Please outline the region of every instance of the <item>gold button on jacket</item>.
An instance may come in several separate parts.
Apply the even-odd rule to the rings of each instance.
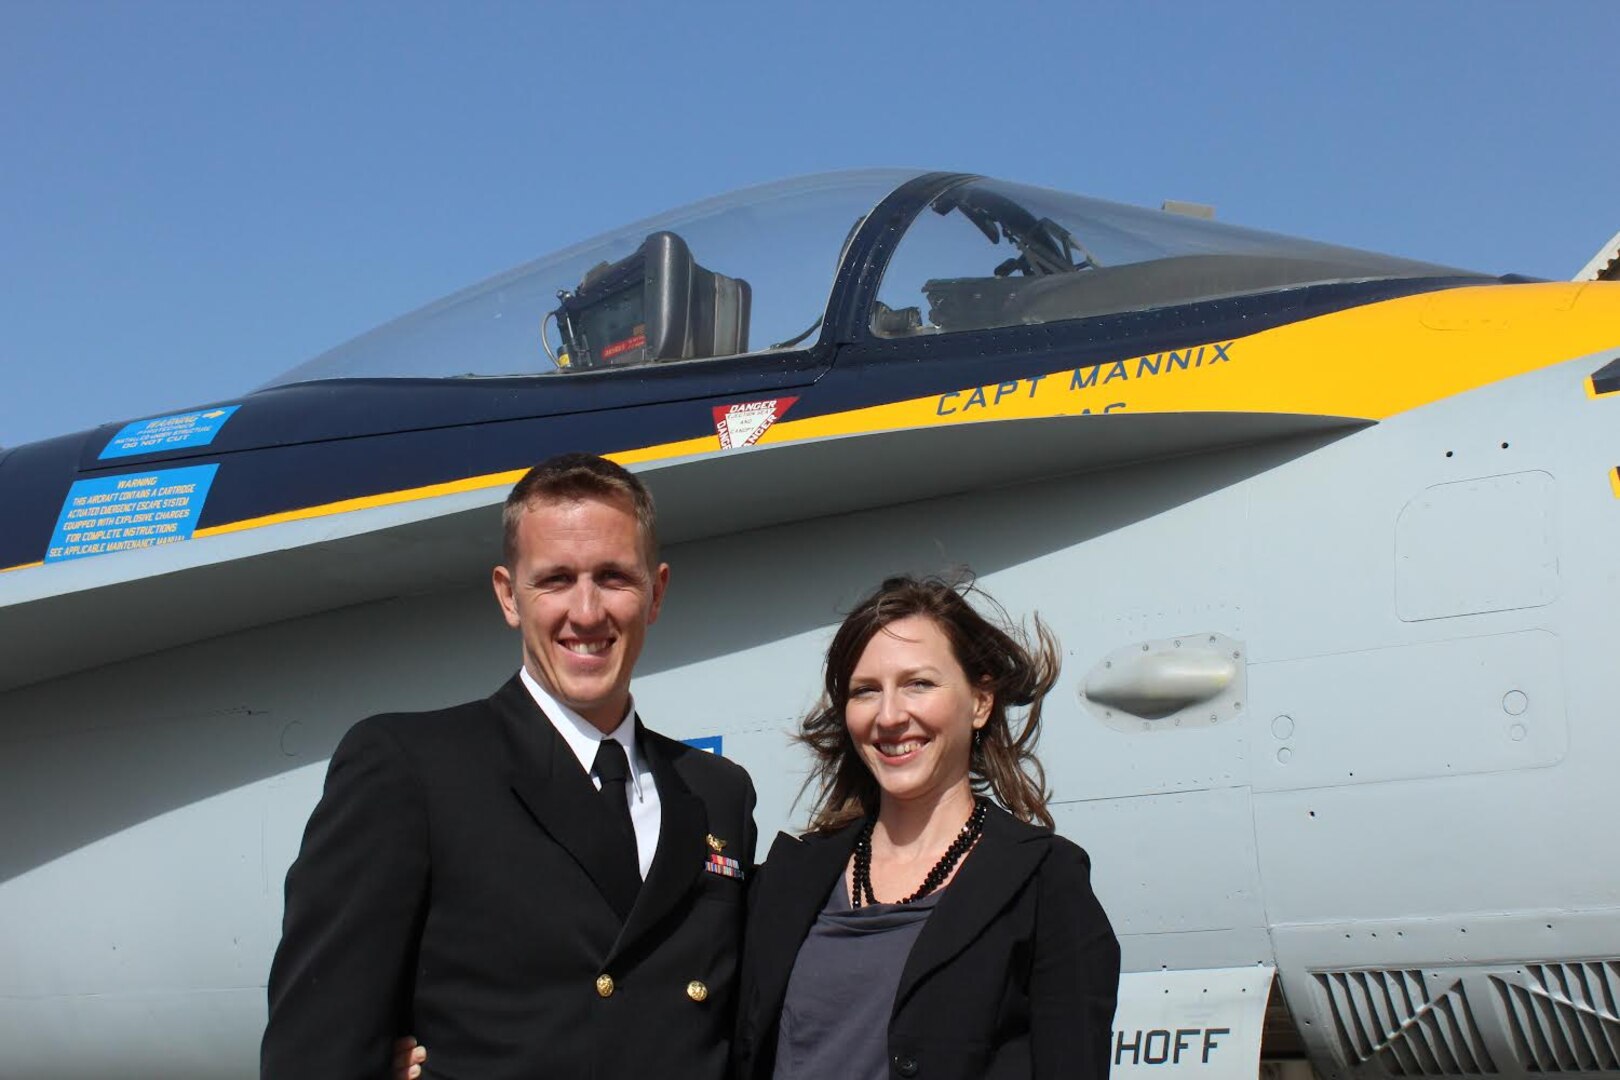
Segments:
[[[705,1001],[708,995],[708,989],[703,982],[694,980],[687,985],[686,992],[688,997],[695,1002],[701,1002]]]
[[[596,980],[595,985],[597,992],[602,998],[608,998],[614,993],[615,987],[614,981],[610,975],[603,973]]]

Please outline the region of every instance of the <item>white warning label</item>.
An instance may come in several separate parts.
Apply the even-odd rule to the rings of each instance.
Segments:
[[[766,431],[798,400],[796,396],[713,407],[714,420],[721,449],[754,445]]]

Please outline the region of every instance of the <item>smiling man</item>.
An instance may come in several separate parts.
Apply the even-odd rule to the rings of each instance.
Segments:
[[[516,484],[505,505],[503,562],[493,570],[494,591],[507,622],[522,638],[522,668],[493,697],[439,712],[375,716],[354,726],[339,746],[287,883],[283,937],[269,979],[270,1014],[260,1062],[263,1078],[387,1077],[394,1037],[409,1031],[431,1050],[426,1075],[505,1077],[556,1076],[718,1078],[726,1075],[742,917],[742,875],[752,864],[754,791],[740,767],[649,731],[636,716],[629,684],[646,635],[663,602],[670,569],[659,561],[652,500],[638,479],[602,458],[571,453],[540,464]]]

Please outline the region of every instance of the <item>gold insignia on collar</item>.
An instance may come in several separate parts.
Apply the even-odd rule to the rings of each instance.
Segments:
[[[726,846],[726,842],[716,837],[711,833],[706,836],[706,842],[711,851],[718,853],[722,852]]]

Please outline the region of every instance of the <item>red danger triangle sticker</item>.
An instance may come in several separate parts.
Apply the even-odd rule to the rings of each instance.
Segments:
[[[714,407],[712,411],[721,448],[752,446],[798,399],[794,396]]]

